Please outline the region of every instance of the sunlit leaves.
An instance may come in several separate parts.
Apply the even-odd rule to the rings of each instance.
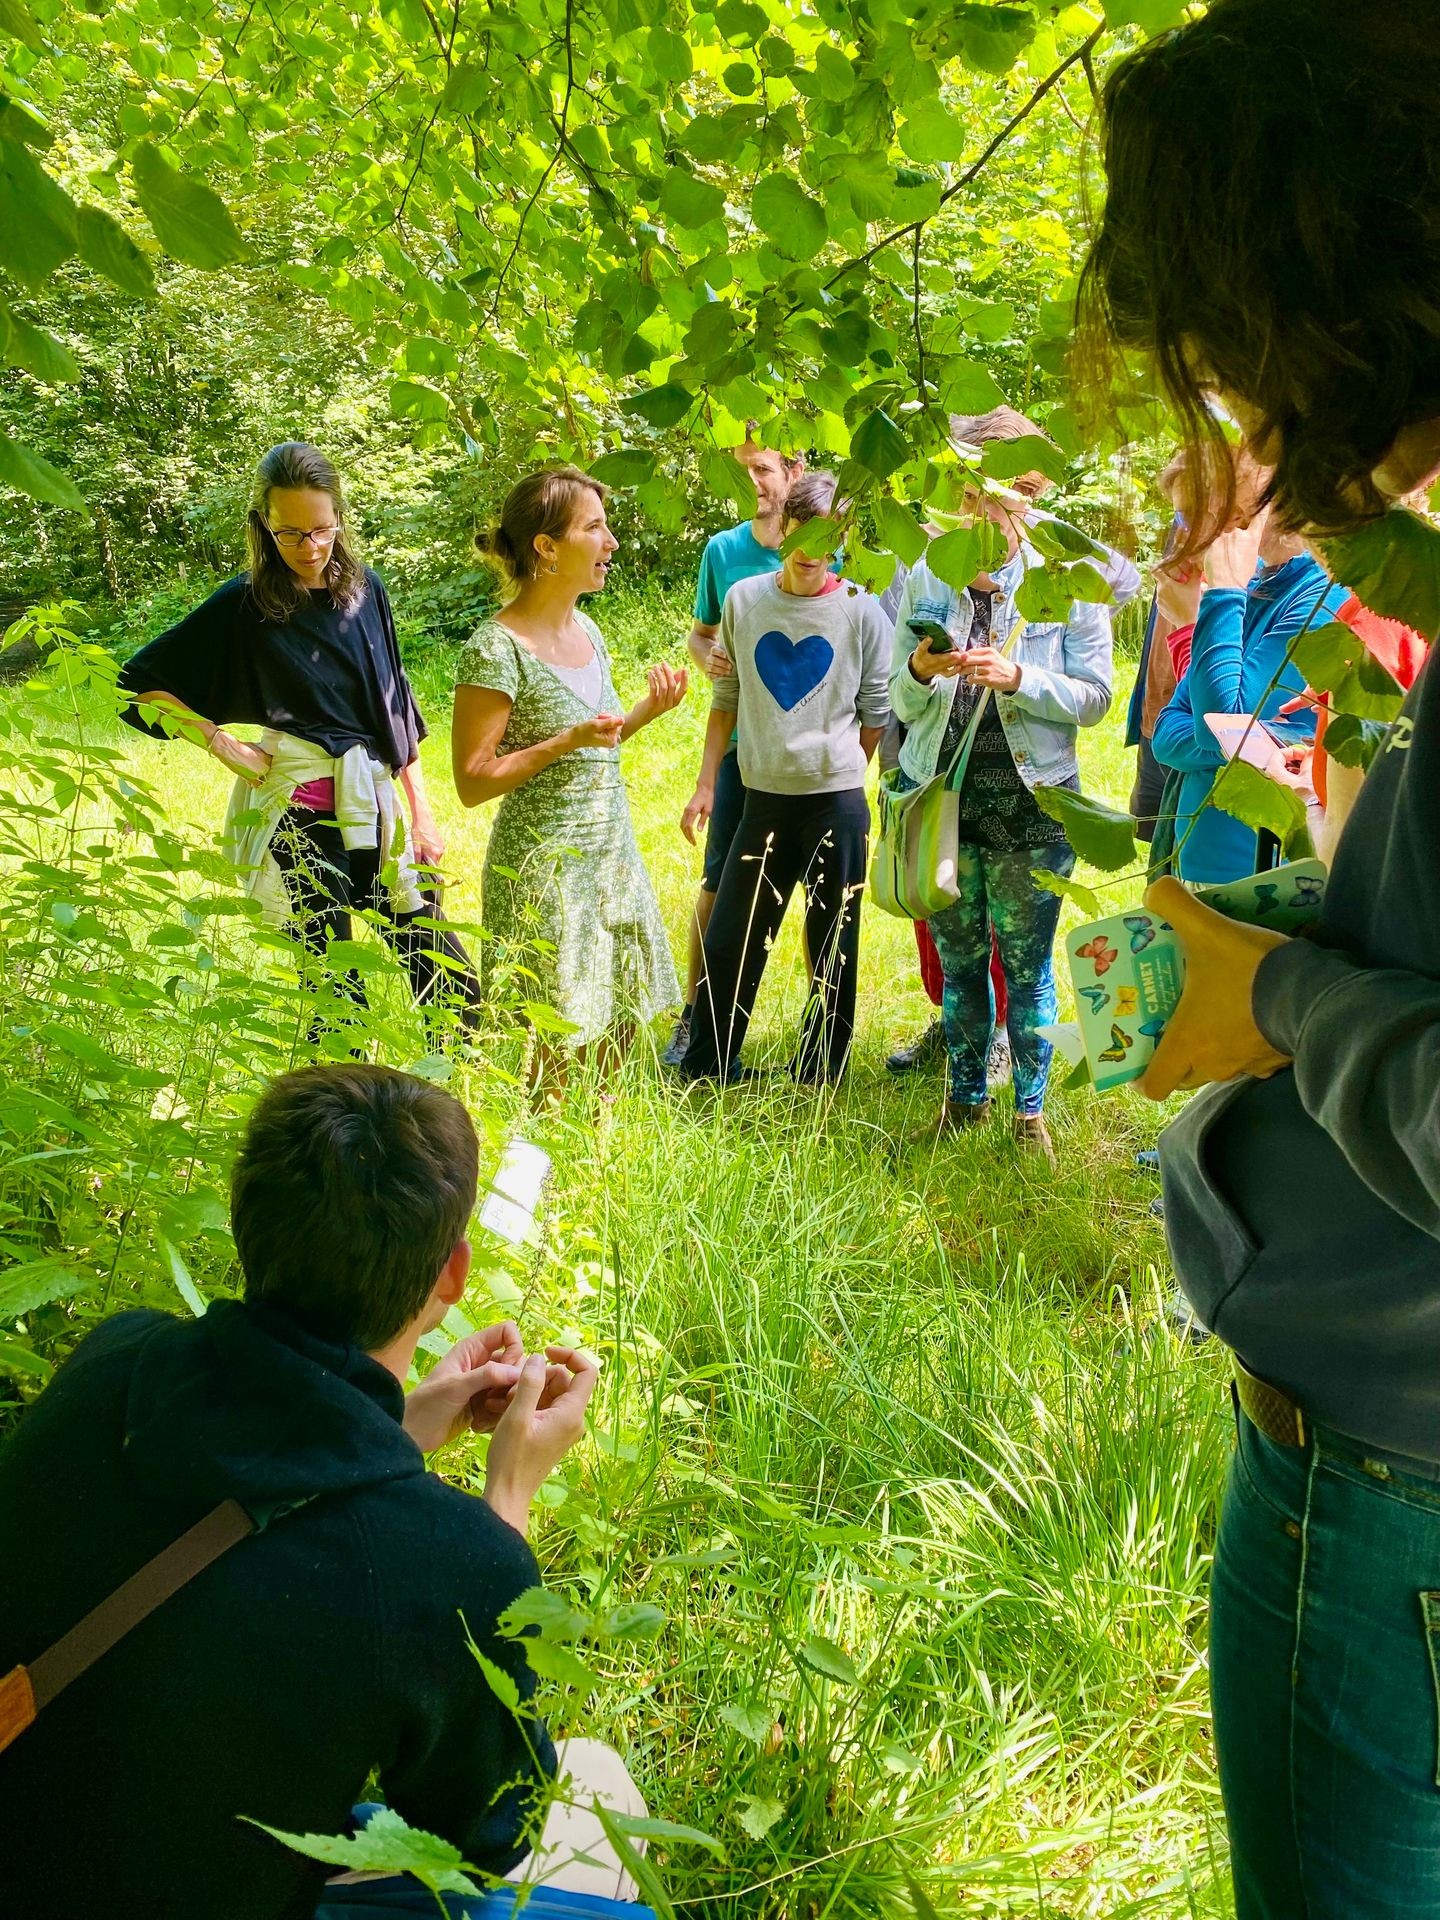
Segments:
[[[667,172],[659,201],[660,209],[666,218],[685,228],[693,230],[719,218],[725,210],[725,195],[721,188],[689,172],[681,166],[674,166]]]
[[[1351,589],[1369,610],[1408,625],[1430,640],[1440,636],[1440,531],[1407,509],[1397,508],[1350,534],[1327,539],[1323,544],[1324,557],[1333,578]]]
[[[1267,831],[1275,835],[1288,853],[1307,843],[1308,830],[1304,803],[1296,790],[1271,779],[1245,761],[1235,758],[1217,774],[1210,797],[1216,807],[1258,832]]]
[[[214,269],[245,258],[247,249],[222,199],[201,180],[174,167],[155,144],[143,141],[136,149],[131,162],[136,195],[162,247],[176,259],[203,269]]]
[[[85,263],[125,293],[141,299],[152,297],[154,290],[154,274],[149,260],[120,224],[101,209],[91,206],[77,208],[75,230],[78,250]]]
[[[589,472],[604,485],[622,488],[638,486],[651,477],[655,469],[655,455],[648,450],[639,448],[626,448],[606,454],[591,462]]]
[[[663,430],[677,426],[694,404],[694,396],[679,384],[669,383],[641,393],[628,396],[622,403],[624,410],[637,416],[656,429]]]
[[[905,434],[885,410],[877,408],[865,416],[855,429],[851,443],[851,456],[877,478],[883,479],[906,463],[911,454],[910,444]]]
[[[878,536],[885,546],[907,567],[919,560],[926,547],[926,535],[912,511],[885,494],[869,503]]]
[[[32,49],[37,50],[43,45],[39,27],[25,0],[0,0],[0,35],[19,40]]]
[[[0,433],[0,482],[34,498],[60,507],[83,510],[85,503],[83,497],[70,479],[54,465]]]
[[[305,1857],[354,1872],[376,1872],[389,1875],[410,1874],[434,1894],[451,1893],[479,1896],[481,1889],[466,1873],[463,1856],[452,1844],[423,1830],[412,1828],[393,1810],[381,1806],[354,1835],[296,1835],[254,1820],[250,1823]]]
[[[1396,717],[1403,701],[1403,689],[1352,629],[1338,622],[1304,632],[1293,646],[1292,658],[1312,690],[1330,694],[1333,709],[1369,720],[1388,721]]]
[[[754,484],[743,463],[732,452],[717,450],[700,454],[699,465],[702,480],[710,492],[733,503],[741,519],[752,518],[758,509]]]
[[[1102,871],[1115,872],[1141,863],[1134,835],[1134,821],[1128,813],[1122,813],[1085,794],[1060,787],[1040,785],[1031,790],[1040,809],[1063,827],[1067,838],[1080,859]]]
[[[69,350],[48,331],[34,325],[0,305],[0,363],[22,368],[37,379],[52,384],[79,380],[79,369]]]
[[[76,211],[68,196],[59,188],[28,147],[8,138],[0,138],[0,264],[26,287],[37,291],[54,269],[73,254],[76,246]]]
[[[771,172],[759,181],[752,197],[751,208],[756,225],[769,236],[778,250],[791,259],[812,258],[826,242],[828,228],[823,206],[805,191],[791,175]]]

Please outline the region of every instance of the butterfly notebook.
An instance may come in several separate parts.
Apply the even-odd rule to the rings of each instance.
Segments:
[[[1065,942],[1074,989],[1077,1019],[1095,1087],[1101,1092],[1133,1080],[1145,1071],[1181,995],[1185,957],[1171,925],[1143,907],[1072,929]],[[1197,889],[1197,898],[1231,918],[1291,935],[1315,920],[1322,904],[1327,870],[1322,862],[1310,858],[1223,885]]]

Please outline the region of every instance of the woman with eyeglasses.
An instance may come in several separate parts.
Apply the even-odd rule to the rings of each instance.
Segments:
[[[122,717],[154,738],[191,738],[237,776],[223,833],[226,851],[272,923],[285,924],[322,960],[330,938],[349,938],[351,909],[375,911],[424,1008],[452,1001],[467,1028],[478,1018],[479,983],[457,938],[440,925],[437,895],[430,881],[445,852],[424,788],[418,749],[426,731],[402,665],[388,596],[380,577],[360,562],[346,536],[343,491],[334,465],[312,445],[284,442],[259,462],[246,527],[250,566],[126,663],[118,684],[134,701]],[[366,1004],[361,978],[349,969],[338,983],[348,1001]],[[241,740],[227,729],[244,723],[264,728],[258,744]]]

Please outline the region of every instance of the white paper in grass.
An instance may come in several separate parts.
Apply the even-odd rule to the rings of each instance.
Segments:
[[[519,1245],[532,1237],[535,1230],[535,1217],[552,1165],[549,1155],[537,1146],[517,1136],[508,1142],[493,1180],[479,1210],[479,1223],[489,1232],[512,1245]]]

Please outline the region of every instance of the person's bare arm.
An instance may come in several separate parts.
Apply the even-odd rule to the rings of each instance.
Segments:
[[[864,759],[867,765],[873,757],[886,730],[884,727],[869,727],[862,725],[860,729],[860,742]]]
[[[625,716],[601,714],[534,745],[502,756],[498,752],[513,703],[508,696],[491,689],[462,684],[456,690],[452,728],[452,764],[457,794],[465,807],[472,807],[514,791],[568,753],[582,747],[612,747],[618,744]]]
[[[238,776],[258,785],[270,769],[270,756],[254,745],[239,740],[222,728],[195,712],[174,696],[162,690],[153,690],[132,696],[132,705],[156,707],[174,713],[181,721],[180,736],[192,740]]]
[[[713,810],[716,779],[734,729],[735,716],[732,710],[712,705],[707,725],[700,770],[694,794],[682,813],[681,830],[691,845],[697,844],[697,834],[707,823]]]

